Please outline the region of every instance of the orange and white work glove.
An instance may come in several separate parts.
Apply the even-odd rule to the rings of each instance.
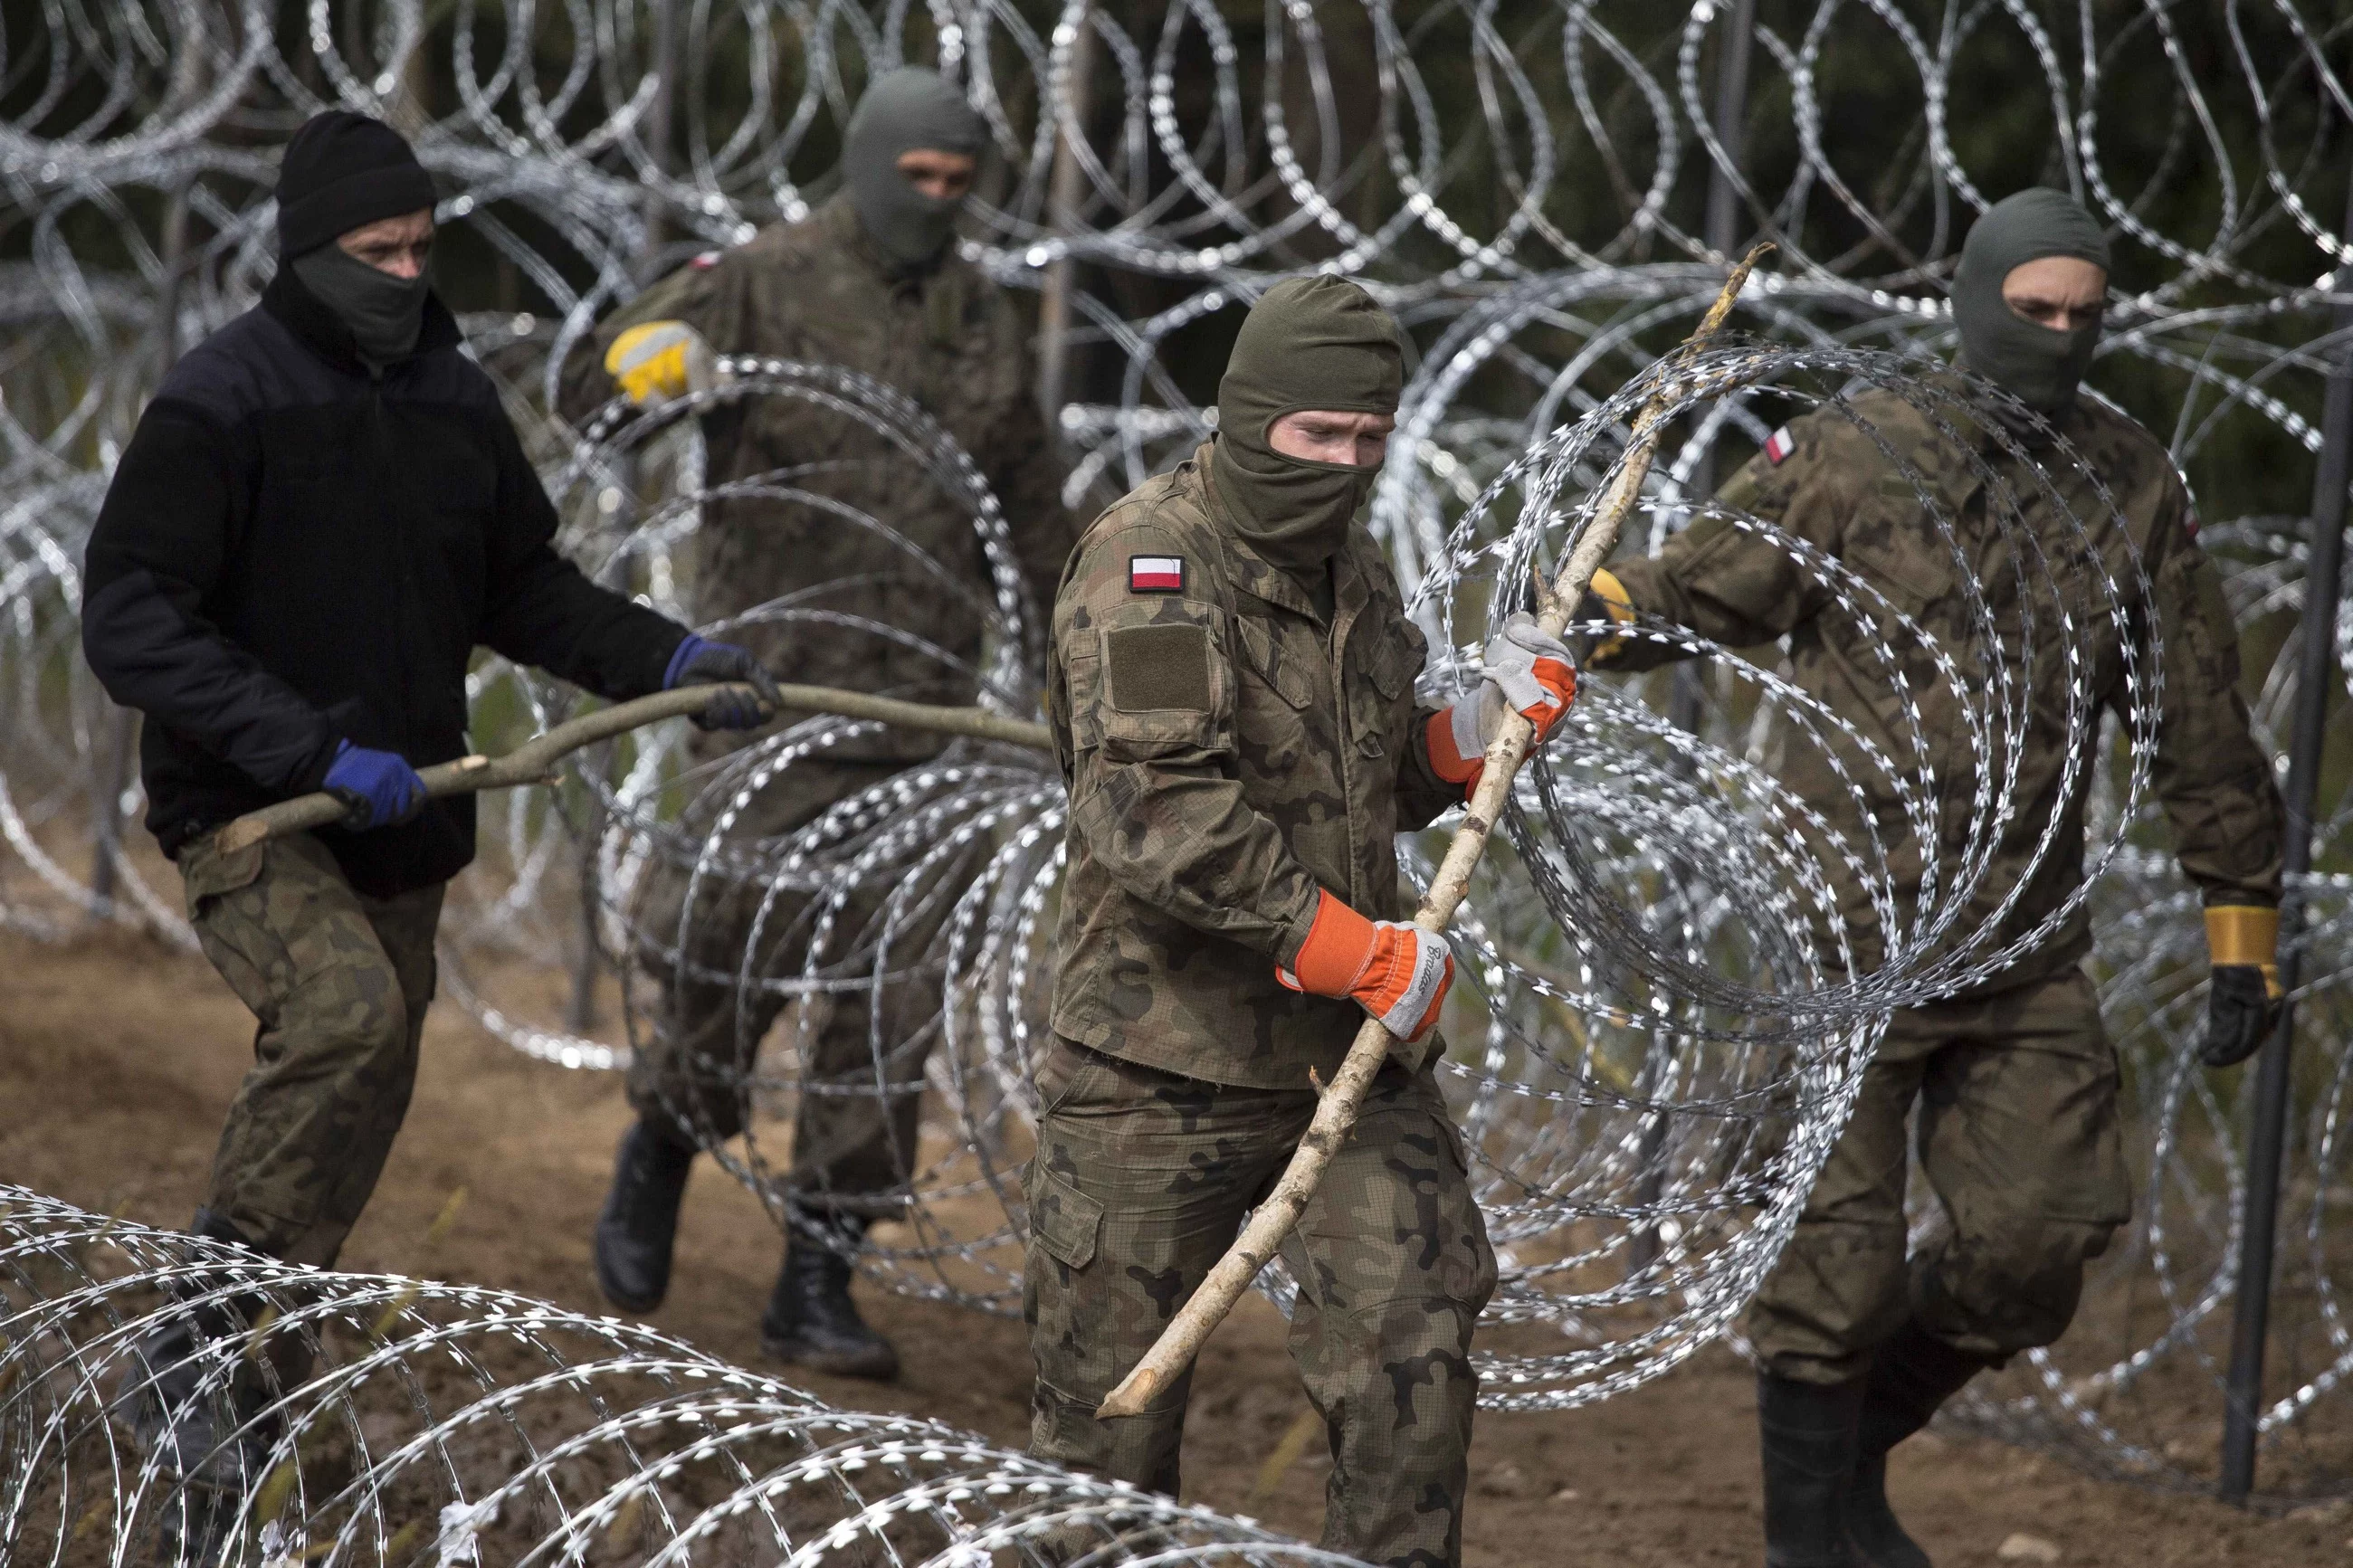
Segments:
[[[652,408],[692,393],[707,392],[717,383],[716,358],[707,342],[691,326],[677,320],[648,321],[627,329],[617,335],[605,355],[604,367],[632,402],[640,407]]]
[[[2208,1032],[2200,1055],[2208,1067],[2234,1067],[2253,1054],[2277,1026],[2284,995],[2275,958],[2281,921],[2277,909],[2242,905],[2209,907],[2204,912],[2211,963]]]
[[[1507,713],[1515,710],[1530,720],[1536,729],[1531,750],[1540,746],[1567,712],[1577,689],[1574,658],[1562,639],[1546,633],[1526,611],[1512,615],[1482,651],[1483,679],[1478,689],[1431,718],[1426,737],[1432,767],[1440,778],[1462,786],[1466,797],[1474,792],[1483,767],[1485,749],[1494,740]]]
[[[1322,890],[1318,911],[1296,959],[1296,969],[1277,966],[1277,979],[1288,988],[1314,994],[1355,1000],[1400,1043],[1418,1044],[1433,1030],[1455,971],[1451,951],[1444,939],[1408,922],[1371,921],[1326,890]]]

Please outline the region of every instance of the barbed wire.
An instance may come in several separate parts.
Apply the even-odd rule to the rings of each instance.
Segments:
[[[1232,1518],[1125,1486],[1081,1477],[926,1419],[840,1409],[644,1327],[479,1287],[288,1266],[239,1248],[94,1215],[16,1187],[0,1186],[0,1554],[12,1563],[155,1561],[270,1568],[322,1563],[779,1563],[1335,1565],[1348,1561]]]
[[[2049,100],[2046,173],[2102,216],[2121,256],[2097,379],[2138,377],[2179,406],[2170,449],[2195,474],[2225,451],[2311,452],[2327,273],[2353,253],[2328,218],[2353,105],[2327,58],[2344,30],[2284,1],[2229,8],[2217,49],[2185,37],[2197,20],[2154,3],[2082,12],[2072,37],[2016,0],[1936,12],[1888,0],[1834,0],[1788,32],[1757,24],[1757,75],[1737,134],[1706,106],[1731,7],[1271,5],[1254,38],[1198,0],[1030,15],[1006,5],[571,5],[313,7],[302,37],[277,37],[259,5],[58,3],[0,68],[0,205],[29,240],[0,271],[0,833],[16,859],[0,919],[38,935],[111,917],[188,940],[158,862],[111,847],[140,806],[129,730],[74,656],[80,551],[113,458],[170,356],[251,302],[270,268],[271,148],[328,103],[386,113],[443,181],[442,221],[554,307],[462,318],[565,508],[566,549],[599,575],[694,620],[693,541],[714,504],[810,505],[802,474],[708,481],[697,415],[770,399],[822,405],[969,519],[991,582],[970,604],[987,656],[967,668],[926,628],[840,612],[819,591],[730,623],[899,649],[1007,713],[1033,708],[1042,606],[1024,603],[996,503],[965,454],[897,392],[838,367],[744,361],[723,387],[651,417],[571,427],[549,411],[564,359],[600,314],[684,256],[808,212],[864,75],[925,58],[963,81],[994,142],[965,251],[1007,286],[1043,291],[1077,390],[1056,412],[1076,503],[1139,481],[1208,434],[1171,349],[1286,275],[1322,268],[1357,276],[1407,322],[1417,359],[1371,521],[1437,649],[1424,689],[1445,698],[1474,676],[1475,649],[1616,462],[1635,379],[1713,297],[1723,258],[1690,216],[1711,180],[1781,256],[1743,302],[1756,342],[1694,369],[1672,446],[1643,497],[1651,546],[1705,515],[1781,547],[1860,627],[1908,715],[1895,752],[1868,742],[1772,668],[1657,626],[1642,634],[1707,654],[1701,675],[1590,681],[1567,731],[1518,789],[1509,853],[1483,874],[1462,923],[1465,978],[1445,1072],[1506,1270],[1484,1352],[1490,1404],[1554,1407],[1607,1396],[1662,1371],[1725,1328],[1778,1253],[1887,1010],[1979,983],[2064,916],[2015,931],[1988,875],[2025,735],[2035,658],[2064,666],[2141,599],[2085,542],[2116,520],[2044,505],[2021,608],[1997,613],[1975,590],[1943,640],[1786,531],[1708,499],[1725,463],[1800,408],[1830,409],[1868,433],[1875,405],[1977,431],[1984,395],[1937,379],[1954,331],[1940,298],[1969,214],[2000,193],[1954,138],[1958,96],[2022,57]],[[874,740],[871,725],[816,717],[724,755],[658,733],[582,761],[560,790],[498,804],[444,924],[449,991],[496,1033],[548,1061],[606,1068],[679,1023],[659,977],[685,973],[729,993],[734,1016],[705,1065],[761,1114],[719,1155],[782,1216],[813,1168],[776,1134],[812,1094],[928,1108],[862,1264],[894,1288],[1010,1310],[1063,823],[1060,778],[1045,757],[958,742],[780,827],[758,805]],[[2147,839],[2145,780],[2165,650],[2132,670],[2123,758],[2095,778],[2094,916],[2105,994],[2138,1102],[2142,1201],[2071,1338],[1978,1399],[1973,1419],[2154,1479],[2194,1474],[2142,1392],[2209,1399],[2237,1196],[2240,1091],[2191,1066],[2203,1005],[2194,901]],[[2286,1331],[2301,1370],[2271,1427],[2296,1429],[2352,1368],[2327,1242],[2345,1055],[2327,1007],[2306,1005],[2299,1040],[2316,1071],[2294,1176],[2313,1280]],[[2210,482],[2204,531],[2251,622],[2296,607],[2300,541]],[[1936,842],[1920,704],[1953,705],[1975,781],[1962,849],[1913,896],[1892,870],[1906,842]],[[1852,842],[1776,781],[1770,755],[1790,742],[1842,760],[1847,795],[1892,800],[1896,838]],[[479,735],[543,728],[576,697],[493,662],[470,681]],[[1842,71],[1869,66],[1908,111],[1870,147],[1841,141],[1829,111]],[[2332,1004],[2345,963],[2337,880],[2316,879],[2305,995]],[[1859,964],[1825,921],[1841,878],[1869,890],[1887,952]],[[848,1075],[814,1057],[841,1006],[865,1010],[870,1047]],[[2079,460],[2011,446],[2008,468],[2052,500]],[[2063,720],[2086,768],[2100,719],[2078,673]],[[602,968],[625,976],[621,1032],[589,1024]],[[2257,719],[2281,738],[2293,670],[2269,672]],[[1998,655],[2008,615],[2039,617],[2028,664]],[[890,518],[829,515],[920,556]],[[1949,546],[1952,526],[1915,471],[1926,525]],[[2353,1455],[2295,1482],[2342,1489]],[[2015,494],[1996,526],[2030,531]],[[1439,90],[1440,59],[1474,90]]]

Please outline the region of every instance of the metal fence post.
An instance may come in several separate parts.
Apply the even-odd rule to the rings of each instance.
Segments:
[[[2303,909],[2298,879],[2311,868],[2313,825],[2329,698],[2337,679],[2335,646],[2348,480],[2353,457],[2353,265],[2340,265],[2331,287],[2340,300],[2331,314],[2332,355],[2322,426],[2323,441],[2313,498],[2300,659],[2286,789],[2284,858],[2287,884],[2283,904],[2280,978],[2292,997],[2300,974]],[[2292,1054],[2295,1009],[2292,1001],[2259,1056],[2245,1179],[2245,1199],[2225,1410],[2220,1492],[2226,1500],[2243,1501],[2252,1491],[2256,1458],[2282,1173],[2292,1098]],[[2348,190],[2347,227],[2353,232],[2353,190]]]

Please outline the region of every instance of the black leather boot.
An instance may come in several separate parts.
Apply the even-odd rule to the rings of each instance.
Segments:
[[[168,1293],[165,1311],[136,1342],[116,1403],[143,1464],[172,1484],[158,1489],[151,1510],[159,1525],[158,1559],[164,1563],[211,1563],[227,1542],[245,1496],[262,1481],[272,1445],[283,1427],[267,1410],[276,1396],[255,1357],[244,1352],[268,1307],[254,1298],[213,1296],[205,1283],[190,1281]],[[250,1245],[232,1225],[200,1208],[190,1231],[209,1238]],[[269,1358],[274,1366],[283,1347],[272,1344]]]
[[[868,1223],[852,1215],[818,1215],[796,1211],[787,1215],[786,1247],[782,1267],[762,1323],[761,1349],[769,1358],[839,1375],[887,1382],[898,1376],[899,1356],[890,1342],[864,1322],[849,1294],[855,1251],[862,1242]]]
[[[1856,1560],[1849,1551],[1842,1503],[1852,1479],[1856,1457],[1857,1422],[1863,1394],[1862,1378],[1834,1384],[1814,1384],[1760,1373],[1757,1387],[1763,1484],[1767,1568],[1854,1568]]]
[[[1931,1558],[1897,1521],[1886,1498],[1884,1485],[1886,1453],[1926,1426],[1939,1406],[1989,1364],[1984,1359],[1957,1350],[1909,1322],[1877,1352],[1868,1376],[1858,1426],[1858,1462],[1844,1506],[1852,1553],[1860,1568],[1933,1568]]]
[[[663,1301],[670,1280],[679,1211],[697,1147],[678,1138],[671,1130],[642,1118],[632,1125],[619,1144],[612,1186],[596,1226],[593,1247],[596,1276],[603,1295],[616,1306],[633,1312],[651,1311]]]

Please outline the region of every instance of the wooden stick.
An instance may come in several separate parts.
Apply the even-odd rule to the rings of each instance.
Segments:
[[[1321,1100],[1306,1132],[1273,1191],[1134,1370],[1097,1409],[1099,1420],[1142,1415],[1190,1364],[1210,1332],[1225,1318],[1294,1226],[1350,1131],[1371,1085],[1388,1053],[1392,1036],[1369,1016]],[[1548,591],[1539,583],[1539,626],[1557,637],[1595,573],[1610,554],[1655,456],[1662,421],[1674,387],[1664,384],[1638,413],[1626,457],[1599,504],[1595,522],[1578,540]],[[1534,727],[1523,715],[1513,711],[1485,752],[1482,773],[1442,863],[1414,919],[1419,928],[1437,934],[1449,926],[1533,738]],[[1679,351],[1685,359],[1703,348],[1725,321],[1757,262],[1773,247],[1760,243],[1738,264],[1695,331]]]
[[[554,766],[571,752],[654,722],[697,714],[725,687],[704,685],[676,689],[607,707],[560,724],[498,759],[471,756],[418,770],[429,797],[553,782]],[[786,710],[822,712],[1049,751],[1052,744],[1045,726],[977,709],[935,706],[829,688],[785,684],[779,688]],[[227,823],[216,835],[216,848],[225,853],[246,848],[272,837],[341,823],[350,807],[335,795],[316,793],[273,805]],[[759,699],[754,688],[740,684],[731,689]]]

